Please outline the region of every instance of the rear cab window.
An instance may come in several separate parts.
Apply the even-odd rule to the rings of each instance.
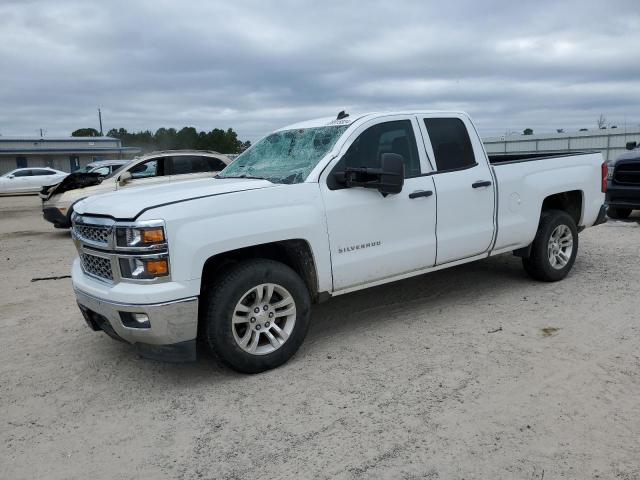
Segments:
[[[477,165],[471,141],[466,127],[463,121],[458,118],[425,118],[424,123],[432,146],[436,164],[437,172],[455,171],[473,167]]]

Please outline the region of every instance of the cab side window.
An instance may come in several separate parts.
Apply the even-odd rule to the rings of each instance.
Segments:
[[[129,171],[131,174],[133,179],[139,179],[152,177],[157,176],[164,176],[164,158],[155,158],[147,161],[134,166]]]
[[[359,135],[336,166],[335,171],[342,170],[347,167],[356,167],[379,168],[381,164],[382,153],[394,153],[403,156],[405,168],[405,179],[421,175],[419,156],[413,128],[410,120],[400,120],[377,124],[370,127]]]
[[[32,176],[32,171],[30,170],[23,170],[13,173],[14,177],[21,177]]]
[[[181,155],[183,156],[175,156],[171,158],[171,173],[169,174],[175,175],[196,173],[217,172],[222,170],[226,165],[221,160],[211,157]]]
[[[425,118],[424,121],[433,149],[438,172],[455,170],[459,170],[477,165],[472,146],[466,127],[460,118]]]

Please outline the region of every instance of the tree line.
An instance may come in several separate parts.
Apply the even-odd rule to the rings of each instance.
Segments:
[[[108,130],[107,136],[120,139],[123,146],[141,148],[143,152],[158,150],[190,149],[203,150],[212,150],[228,154],[240,153],[250,146],[252,142],[239,140],[237,134],[232,128],[225,130],[216,128],[208,132],[202,131],[198,132],[194,127],[185,127],[179,130],[172,128],[160,128],[154,133],[150,131],[129,132],[123,128]],[[100,136],[99,132],[93,128],[82,128],[72,132],[72,136]]]

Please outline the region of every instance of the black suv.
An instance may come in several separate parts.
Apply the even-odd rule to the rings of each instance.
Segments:
[[[628,151],[621,155],[614,161],[608,164],[609,172],[606,199],[608,206],[608,216],[615,219],[624,219],[628,218],[634,209],[640,209],[640,146],[635,142],[628,142],[627,147]]]

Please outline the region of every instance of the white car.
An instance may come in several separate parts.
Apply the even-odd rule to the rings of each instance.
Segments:
[[[197,338],[230,366],[242,372],[259,372],[282,364],[295,353],[308,331],[312,304],[350,292],[505,253],[521,257],[525,271],[534,279],[551,282],[563,279],[570,271],[578,253],[578,232],[606,221],[607,167],[599,153],[488,155],[469,115],[457,112],[410,111],[319,119],[292,125],[268,135],[243,153],[217,177],[96,196],[76,204],[72,233],[79,255],[72,267],[72,279],[78,303],[89,326],[135,345],[143,355],[174,360],[194,358]]]
[[[10,194],[37,193],[41,190],[43,186],[61,182],[68,174],[68,173],[47,167],[34,167],[30,168],[22,168],[16,169],[5,174],[0,177],[0,194]]]
[[[100,173],[100,169],[69,176],[66,181],[43,190],[40,194],[43,204],[43,217],[57,228],[69,228],[74,204],[83,199],[91,196],[124,189],[212,177],[232,162],[226,155],[211,151],[185,150],[175,150],[149,153],[127,162],[104,178]],[[46,184],[51,185],[56,182]]]

